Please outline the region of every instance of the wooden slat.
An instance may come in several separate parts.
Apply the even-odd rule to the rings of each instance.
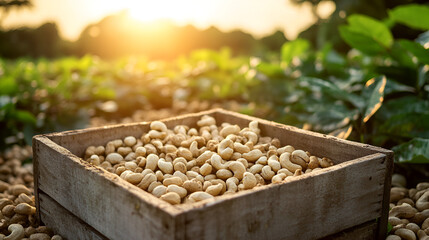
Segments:
[[[74,239],[87,240],[106,240],[109,239],[97,232],[97,231],[65,209],[51,198],[47,195],[40,191],[39,195],[39,199],[41,203],[41,219],[43,223],[65,238],[70,240]]]
[[[350,228],[330,236],[320,239],[321,240],[369,240],[380,239],[376,237],[378,233],[377,234],[378,225],[376,220],[375,220]]]
[[[173,206],[126,182],[118,177],[99,168],[89,164],[76,157],[66,150],[58,146],[46,137],[39,137],[36,141],[36,153],[35,164],[38,165],[35,175],[38,180],[38,190],[44,192],[61,205],[105,236],[114,239],[123,239],[125,232],[128,239],[170,239],[175,233],[174,213],[179,213]],[[36,195],[39,206],[43,204]]]
[[[376,154],[333,166],[331,170],[318,175],[306,174],[298,177],[291,182],[279,185],[272,185],[251,191],[238,193],[235,197],[224,196],[220,197],[219,201],[195,204],[195,208],[191,208],[185,213],[186,224],[185,228],[178,227],[178,231],[184,228],[186,239],[192,239],[196,236],[201,239],[314,239],[330,235],[379,217],[381,213],[381,206],[385,169],[385,154]]]

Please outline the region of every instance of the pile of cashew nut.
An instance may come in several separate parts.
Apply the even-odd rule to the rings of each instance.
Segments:
[[[392,178],[392,186],[390,196],[390,209],[388,222],[392,227],[390,234],[386,239],[391,240],[398,240],[402,239],[411,240],[429,240],[429,182],[422,182],[416,185],[416,187],[409,189],[405,188],[405,179],[402,175],[394,174]]]
[[[198,128],[191,128],[185,125],[179,125],[170,130],[163,122],[155,121],[150,124],[150,130],[138,139],[132,136],[110,141],[104,146],[89,146],[86,150],[84,159],[94,165],[99,166],[161,199],[173,204],[196,202],[224,194],[230,194],[240,191],[271,183],[280,183],[301,174],[319,170],[334,165],[329,158],[320,158],[302,150],[297,150],[290,145],[281,146],[279,139],[261,136],[257,121],[250,122],[248,126],[242,129],[237,125],[226,123],[217,126],[216,121],[213,117],[205,115],[197,123]]]
[[[41,240],[59,240],[63,239],[59,235],[55,235],[50,229],[45,226],[40,226],[35,217],[36,210],[35,205],[35,199],[33,193],[33,184],[32,163],[22,165],[23,161],[32,155],[31,147],[21,147],[15,146],[5,152],[3,156],[0,156],[0,240],[18,240],[22,239]]]

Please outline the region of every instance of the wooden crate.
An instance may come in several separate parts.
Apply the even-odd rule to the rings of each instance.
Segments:
[[[195,126],[198,119],[205,114],[213,116],[218,123],[227,122],[244,127],[252,120],[258,120],[262,135],[280,138],[282,145],[291,145],[296,148],[306,150],[317,156],[327,156],[335,162],[334,166],[299,176],[287,183],[267,185],[229,195],[219,196],[214,199],[191,204],[171,205],[129,183],[115,175],[81,160],[87,146],[94,145],[104,145],[110,140],[132,136],[139,137],[149,129],[149,123],[145,122],[79,130],[35,136],[33,140],[36,202],[40,220],[68,239],[250,239],[382,239],[386,234],[393,152],[388,150],[363,144],[357,143],[219,109],[163,120],[169,128],[179,124]]]

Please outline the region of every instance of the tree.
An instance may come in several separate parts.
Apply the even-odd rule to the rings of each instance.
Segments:
[[[0,26],[10,11],[11,9],[15,8],[19,9],[27,7],[31,7],[33,6],[31,2],[31,0],[0,0]]]

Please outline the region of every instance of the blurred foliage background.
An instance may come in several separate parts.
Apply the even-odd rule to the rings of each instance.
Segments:
[[[162,116],[162,109],[169,109],[170,113],[177,114],[219,106],[302,128],[395,150],[396,170],[408,174],[410,179],[429,178],[429,5],[423,1],[389,0],[363,1],[335,0],[336,9],[328,19],[321,19],[314,10],[317,22],[293,40],[287,40],[281,30],[259,39],[241,31],[225,33],[213,27],[205,30],[200,30],[190,25],[178,27],[167,22],[159,22],[154,26],[132,20],[123,12],[105,18],[85,28],[76,42],[69,42],[60,37],[55,23],[46,23],[36,28],[23,28],[0,31],[0,147],[5,148],[13,144],[31,144],[31,138],[34,134],[128,121],[140,121]],[[31,2],[2,0],[0,6],[5,14],[10,7],[30,6]],[[295,4],[311,3],[315,10],[320,0],[293,0]],[[157,113],[149,117],[151,111]]]

